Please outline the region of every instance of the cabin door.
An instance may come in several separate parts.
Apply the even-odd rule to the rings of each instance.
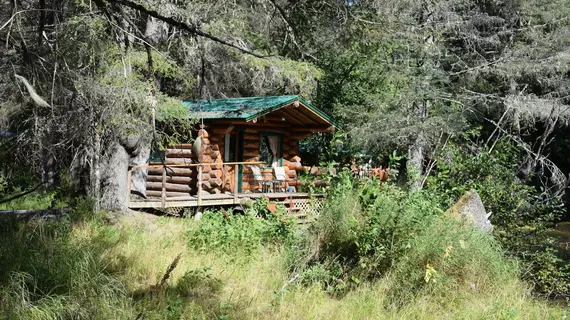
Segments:
[[[238,132],[232,132],[225,135],[224,144],[224,162],[244,162],[244,134],[243,130]],[[239,165],[237,175],[238,173],[238,180],[237,191],[242,192],[243,169],[243,165]],[[233,178],[232,181],[236,181]]]
[[[283,135],[279,133],[269,132],[262,132],[260,135],[259,161],[264,162],[271,168],[282,166],[283,158]]]

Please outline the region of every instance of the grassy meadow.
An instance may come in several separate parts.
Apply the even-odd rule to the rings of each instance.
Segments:
[[[567,312],[563,305],[556,305],[532,296],[530,286],[518,279],[522,268],[516,262],[506,259],[491,237],[474,231],[460,222],[437,215],[424,214],[421,220],[415,218],[420,210],[429,210],[427,200],[388,190],[371,198],[377,198],[371,204],[346,191],[331,195],[324,214],[309,228],[298,228],[284,217],[259,218],[260,212],[252,208],[243,216],[226,216],[220,212],[207,212],[200,221],[138,213],[66,216],[57,221],[3,221],[0,236],[0,319],[565,319]],[[381,232],[390,232],[391,254],[381,250],[382,244],[374,240]],[[400,229],[383,229],[378,225],[390,225],[390,221],[381,217],[397,212]]]

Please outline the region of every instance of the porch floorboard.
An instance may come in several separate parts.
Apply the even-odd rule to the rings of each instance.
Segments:
[[[216,206],[231,205],[242,204],[242,201],[249,199],[256,199],[262,197],[266,197],[271,201],[275,201],[279,199],[306,199],[311,196],[307,193],[298,193],[300,192],[288,193],[283,192],[281,193],[239,193],[236,198],[233,194],[206,194],[201,196],[201,202],[199,205],[197,196],[170,197],[165,199],[164,206],[161,198],[138,199],[131,199],[129,202],[129,208],[154,208],[183,207]],[[325,195],[319,194],[314,194],[312,196],[317,198],[321,198]]]

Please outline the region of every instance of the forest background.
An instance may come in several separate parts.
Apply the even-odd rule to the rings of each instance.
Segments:
[[[300,94],[344,124],[342,133],[319,135],[303,143],[305,152],[322,155],[313,162],[347,164],[354,156],[399,168],[399,178],[393,183],[407,192],[425,192],[444,210],[470,189],[478,190],[496,228],[494,236],[509,257],[523,261],[527,269],[520,277],[530,282],[535,293],[552,298],[567,298],[570,288],[570,271],[562,240],[551,235],[555,224],[569,217],[566,210],[570,143],[570,3],[566,0],[450,0],[418,1],[404,0],[336,1],[298,0],[140,1],[122,0],[0,0],[0,201],[31,189],[52,206],[87,197],[96,211],[118,209],[116,172],[150,152],[154,140],[161,146],[173,141],[191,141],[191,123],[178,100],[267,95]],[[151,123],[156,118],[156,133]]]

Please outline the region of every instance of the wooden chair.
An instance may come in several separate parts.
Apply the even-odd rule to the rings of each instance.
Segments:
[[[252,172],[253,178],[253,183],[257,186],[254,190],[259,190],[259,187],[261,187],[261,191],[262,193],[269,192],[272,181],[270,180],[265,180],[261,172],[260,168],[256,166],[251,165],[249,166],[248,166]],[[252,188],[254,187],[252,184]]]
[[[283,167],[274,167],[274,173],[275,179],[273,185],[274,192],[277,192],[278,189],[281,192],[286,192],[288,188],[287,180],[287,176],[285,172],[285,168]]]

